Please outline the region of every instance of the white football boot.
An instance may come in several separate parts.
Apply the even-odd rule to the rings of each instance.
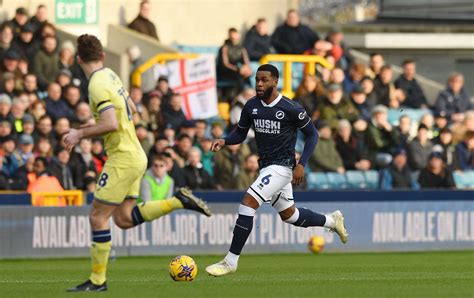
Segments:
[[[228,263],[224,258],[223,260],[215,264],[206,267],[206,271],[211,275],[215,277],[217,277],[236,272],[237,268],[237,265],[232,266],[232,265]]]
[[[344,225],[344,218],[342,212],[338,210],[337,210],[327,216],[329,216],[333,218],[335,223],[334,227],[329,230],[338,234],[342,243],[346,243],[348,240],[348,234],[346,229]]]

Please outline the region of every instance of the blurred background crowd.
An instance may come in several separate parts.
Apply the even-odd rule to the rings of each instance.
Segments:
[[[302,68],[302,79],[292,99],[300,103],[312,118],[319,131],[319,143],[309,162],[307,172],[335,172],[343,175],[348,171],[379,171],[379,188],[454,188],[453,172],[474,170],[474,108],[470,94],[465,91],[463,75],[446,69],[446,87],[438,95],[434,104],[429,104],[416,77],[416,60],[406,56],[401,76],[395,77],[392,66],[386,63],[382,53],[372,53],[368,64],[357,63],[344,41],[344,32],[335,26],[324,36],[302,23],[297,10],[289,10],[284,21],[271,33],[264,18],[258,19],[249,31],[240,33],[236,28],[229,28],[227,38],[219,50],[216,65],[220,101],[229,103],[230,121],[218,119],[187,120],[182,108],[183,98],[171,89],[167,77],[161,75],[146,92],[137,86],[130,86],[129,94],[139,110],[134,119],[137,135],[149,159],[149,168],[142,182],[142,200],[168,196],[176,187],[187,186],[193,189],[246,189],[258,175],[258,159],[253,131],[242,145],[227,146],[217,154],[209,151],[211,139],[224,137],[238,122],[241,109],[247,100],[255,95],[252,85],[253,76],[251,63],[270,53],[316,55],[324,58],[336,67],[330,69],[316,64],[316,76]],[[83,139],[72,153],[62,148],[61,139],[64,132],[93,120],[87,97],[87,80],[75,59],[75,46],[71,41],[58,39],[55,26],[47,18],[47,6],[41,5],[32,13],[19,6],[12,18],[0,25],[0,190],[63,190],[79,189],[91,192],[107,158],[101,139]],[[140,4],[140,13],[127,27],[158,40],[160,34],[149,18],[152,7],[145,1]],[[139,66],[137,50],[131,46],[129,53],[131,64]],[[404,113],[404,109],[417,110],[421,117],[415,119]],[[297,156],[302,149],[302,142],[297,143]],[[396,109],[398,114],[389,113]]]

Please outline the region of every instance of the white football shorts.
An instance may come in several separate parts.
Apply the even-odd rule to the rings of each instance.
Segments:
[[[277,165],[270,165],[270,166],[263,168],[260,172],[259,176],[247,191],[251,196],[257,200],[260,205],[263,203],[270,203],[277,212],[280,212],[294,205],[292,185],[293,172],[291,168]]]

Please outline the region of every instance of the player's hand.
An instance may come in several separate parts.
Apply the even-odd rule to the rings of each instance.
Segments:
[[[66,151],[67,149],[70,153],[74,146],[78,144],[81,138],[81,131],[76,129],[70,129],[70,131],[65,134],[62,139],[66,149]]]
[[[223,139],[217,139],[212,141],[210,149],[211,151],[216,152],[220,150],[225,144],[225,140]]]
[[[304,178],[304,166],[300,164],[297,164],[294,169],[293,172],[293,179],[292,183],[295,185],[298,185],[302,183]]]

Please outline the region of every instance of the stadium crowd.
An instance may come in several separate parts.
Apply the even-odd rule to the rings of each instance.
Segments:
[[[140,87],[131,86],[129,93],[138,110],[134,119],[137,135],[149,159],[149,168],[141,186],[141,199],[166,198],[176,187],[187,186],[193,189],[246,189],[258,175],[258,158],[252,130],[244,144],[229,146],[216,153],[210,152],[211,139],[222,137],[236,125],[241,110],[247,100],[256,94],[248,85],[252,72],[249,63],[269,53],[319,55],[336,66],[330,71],[317,64],[317,75],[305,75],[294,96],[311,116],[320,134],[319,143],[309,162],[309,170],[344,174],[348,170],[380,170],[380,188],[454,188],[453,171],[474,170],[474,106],[464,88],[464,76],[455,72],[448,76],[445,90],[439,93],[434,106],[429,104],[416,77],[416,61],[407,58],[403,64],[403,74],[394,79],[392,68],[380,53],[371,53],[369,66],[356,62],[344,41],[344,33],[338,28],[332,29],[324,39],[310,28],[302,24],[296,11],[290,10],[285,21],[270,36],[266,20],[260,18],[241,42],[240,33],[233,27],[228,32],[228,38],[220,49],[217,61],[218,80],[233,83],[222,94],[221,100],[230,102],[230,123],[217,119],[187,120],[182,110],[182,96],[171,89],[166,76],[160,76],[152,91],[144,93]],[[72,127],[78,127],[94,120],[87,99],[87,79],[75,60],[75,45],[70,41],[57,39],[55,26],[47,20],[47,7],[40,5],[31,18],[25,8],[18,8],[13,19],[3,22],[0,31],[0,190],[58,190],[81,189],[91,192],[107,158],[101,139],[83,139],[72,153],[65,150],[61,142],[61,136]],[[140,4],[140,13],[128,27],[158,39],[156,27],[149,21],[150,4],[145,1]],[[422,109],[427,112],[417,121],[402,113],[395,126],[388,121],[389,108],[405,108]]]

